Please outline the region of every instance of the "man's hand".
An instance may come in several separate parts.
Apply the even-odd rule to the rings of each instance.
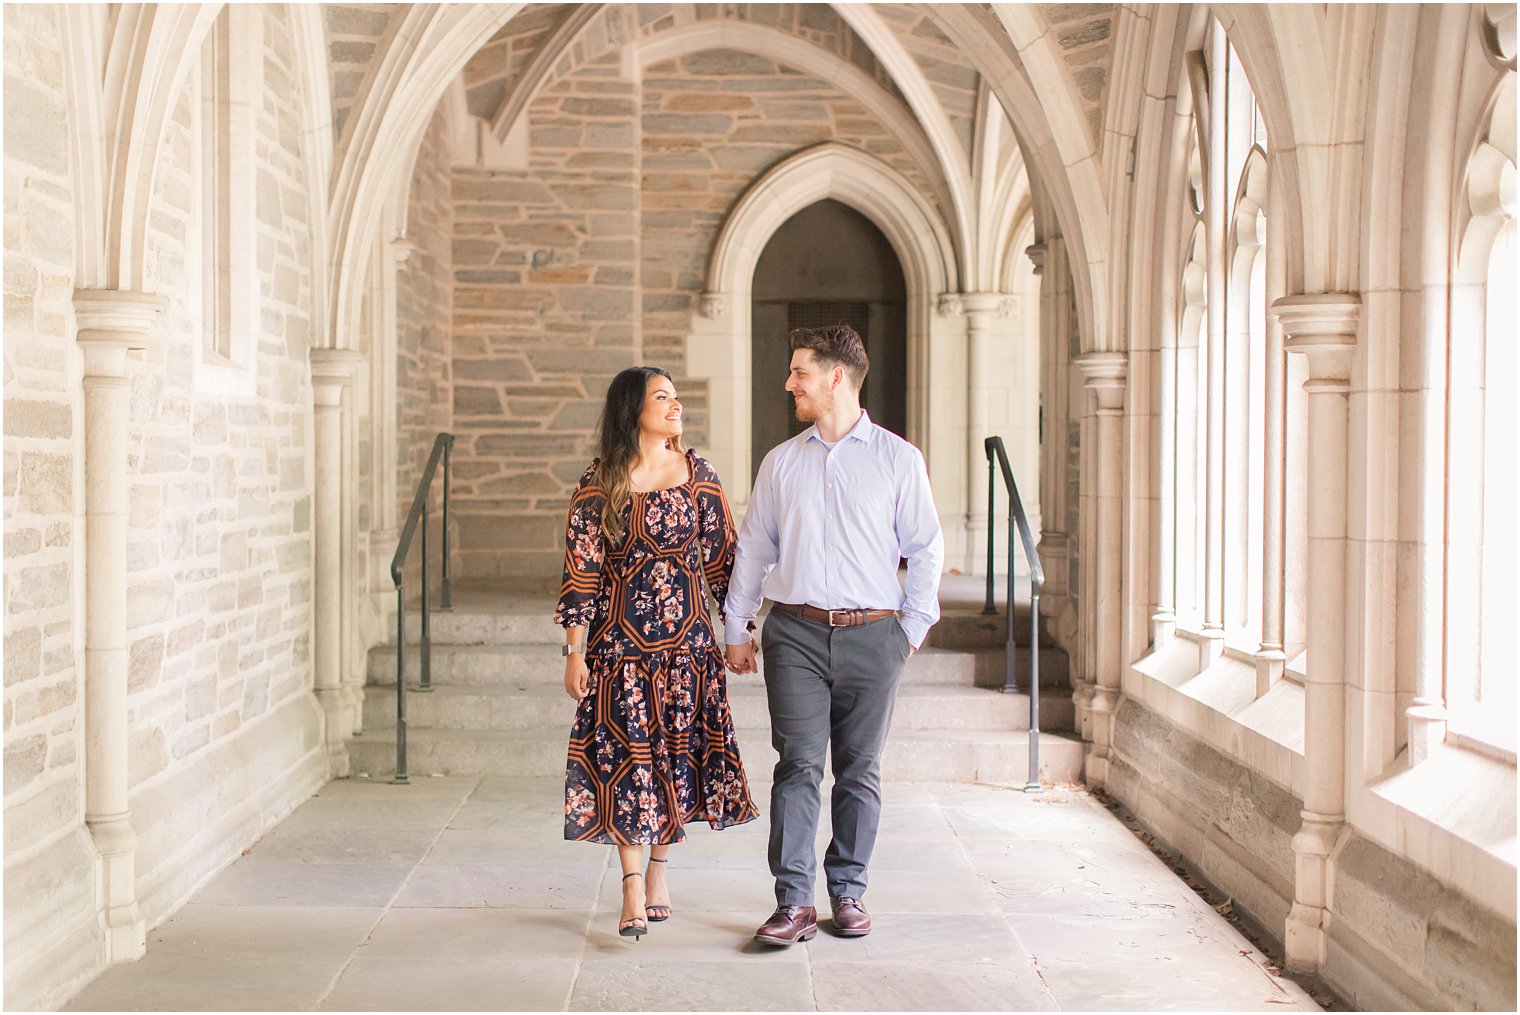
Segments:
[[[725,659],[728,669],[736,674],[749,674],[758,672],[758,665],[756,655],[757,645],[752,637],[746,644],[732,644],[726,647]]]

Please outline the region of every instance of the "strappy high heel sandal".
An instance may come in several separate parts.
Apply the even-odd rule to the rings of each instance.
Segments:
[[[621,936],[634,938],[637,942],[647,931],[646,919],[631,917],[620,922],[618,934]],[[623,876],[622,881],[626,882],[628,878],[636,876],[644,877],[641,872],[632,872]]]
[[[669,919],[672,913],[672,908],[668,905],[646,905],[646,912],[648,923],[663,922]],[[663,864],[668,863],[668,859],[658,859],[650,856],[649,862]]]

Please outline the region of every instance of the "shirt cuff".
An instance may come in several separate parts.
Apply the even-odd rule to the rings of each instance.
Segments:
[[[738,617],[730,614],[725,618],[725,645],[747,645],[750,641],[750,631],[754,629],[753,618]]]
[[[931,625],[917,618],[912,617],[905,614],[900,614],[899,621],[910,643],[915,650],[919,649],[924,642]]]

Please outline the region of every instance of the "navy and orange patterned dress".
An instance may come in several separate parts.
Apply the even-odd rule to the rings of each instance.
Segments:
[[[704,820],[717,829],[757,818],[735,739],[723,655],[715,636],[702,583],[722,606],[734,560],[737,533],[716,473],[708,462],[688,450],[688,482],[672,489],[632,494],[623,514],[625,537],[620,548],[607,548],[601,535],[602,490],[594,481],[597,461],[583,475],[570,507],[562,590],[554,619],[559,626],[587,626],[588,693],[578,706],[570,737],[566,779],[565,838],[617,845],[656,845],[683,842],[685,821]]]

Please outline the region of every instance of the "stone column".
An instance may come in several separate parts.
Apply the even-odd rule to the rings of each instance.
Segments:
[[[1301,828],[1291,841],[1295,856],[1295,894],[1285,931],[1286,961],[1293,970],[1308,971],[1321,968],[1326,956],[1328,922],[1333,908],[1334,861],[1344,832],[1345,674],[1344,670],[1347,536],[1348,393],[1360,306],[1358,297],[1346,293],[1286,297],[1273,303],[1273,311],[1286,337],[1286,351],[1306,356],[1308,407],[1308,486],[1310,490],[1308,528],[1307,658],[1305,684],[1305,786]]]
[[[1265,343],[1263,455],[1262,639],[1256,657],[1256,697],[1264,696],[1283,674],[1286,660],[1284,610],[1285,586],[1285,465],[1287,450],[1285,435],[1286,405],[1286,366],[1281,325],[1275,320],[1268,320],[1265,329]],[[1286,286],[1287,245],[1283,229],[1268,226],[1266,252],[1266,292],[1282,292]],[[1271,207],[1282,206],[1273,200]]]
[[[344,587],[344,546],[353,536],[348,530],[347,493],[351,493],[351,482],[343,473],[348,458],[344,446],[345,423],[342,415],[352,399],[346,396],[362,357],[350,350],[312,349],[310,357],[314,405],[314,549],[315,597],[313,623],[315,693],[326,717],[326,737],[331,775],[344,778],[350,769],[345,740],[355,726],[355,703],[345,683],[347,668],[344,615],[351,593]]]
[[[1091,516],[1084,528],[1091,542],[1081,548],[1089,583],[1081,592],[1086,644],[1084,682],[1089,703],[1090,748],[1085,759],[1085,778],[1089,786],[1101,787],[1106,780],[1123,660],[1121,640],[1122,612],[1123,433],[1123,419],[1128,363],[1124,353],[1092,352],[1077,358],[1087,392],[1084,456],[1089,462],[1084,477],[1091,486],[1091,494],[1084,492],[1084,506]]]
[[[145,952],[145,924],[137,904],[135,877],[136,836],[130,821],[126,559],[128,503],[127,460],[130,392],[126,369],[127,351],[146,348],[152,342],[151,331],[165,304],[162,297],[145,292],[83,289],[74,292],[78,344],[83,351],[85,493],[85,820],[101,859],[98,903],[110,962],[139,959]]]
[[[1072,316],[1065,248],[1060,236],[1026,248],[1037,276],[1041,278],[1039,315],[1041,356],[1042,425],[1040,490],[1041,524],[1039,551],[1046,578],[1040,611],[1052,620],[1051,632],[1068,653],[1073,650],[1074,620],[1069,602],[1069,534],[1067,530],[1068,446],[1068,355]]]
[[[1209,136],[1217,141],[1215,157],[1206,159],[1205,229],[1207,236],[1206,359],[1207,371],[1206,394],[1200,421],[1206,435],[1205,539],[1203,625],[1199,638],[1199,671],[1207,669],[1222,655],[1224,647],[1225,560],[1224,545],[1226,384],[1225,379],[1226,301],[1228,274],[1227,245],[1229,193],[1223,141],[1226,137],[1226,94],[1227,38],[1216,22],[1209,31]]]
[[[992,333],[995,319],[1008,316],[1012,308],[1011,298],[999,292],[964,293],[941,304],[949,311],[963,313],[967,322],[967,425],[968,439],[967,460],[966,573],[978,573],[985,565],[988,524],[986,513],[988,486],[984,439],[993,434],[994,422],[991,416],[989,392],[994,380],[991,362]],[[1012,465],[1018,466],[1015,447],[1007,447]],[[1023,478],[1015,471],[1016,482]]]

